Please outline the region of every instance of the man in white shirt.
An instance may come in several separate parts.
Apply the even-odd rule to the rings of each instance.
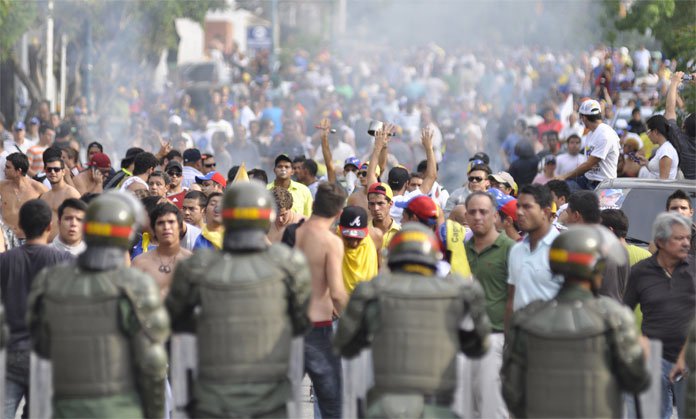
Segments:
[[[524,240],[515,244],[510,251],[508,262],[508,307],[512,307],[516,311],[536,300],[549,300],[555,296],[562,285],[563,278],[552,274],[549,263],[549,252],[552,242],[560,234],[551,224],[551,214],[552,198],[549,189],[542,185],[526,185],[521,189],[517,203],[517,221],[520,229],[527,234]],[[505,318],[507,331],[510,318]]]
[[[13,128],[13,141],[4,141],[4,149],[10,154],[18,151],[24,154],[27,154],[28,149],[37,143],[26,138],[25,125],[23,122],[19,121],[20,122],[16,122]]]
[[[586,156],[580,153],[582,140],[580,136],[576,134],[572,134],[567,139],[567,152],[561,154],[556,157],[556,176],[573,171],[586,161]]]
[[[589,99],[582,103],[579,110],[581,121],[590,131],[586,138],[585,153],[587,160],[575,169],[558,176],[559,180],[574,181],[580,188],[592,190],[603,180],[617,178],[617,169],[620,150],[620,141],[618,135],[610,126],[602,122],[602,113],[600,105],[596,100]]]

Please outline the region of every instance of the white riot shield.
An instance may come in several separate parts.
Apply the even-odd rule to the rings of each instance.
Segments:
[[[343,374],[342,387],[342,417],[345,419],[351,419],[356,418],[365,413],[367,401],[367,394],[369,390],[374,384],[373,362],[371,349],[363,349],[358,356],[352,359],[348,359],[342,358],[342,370]]]
[[[171,406],[171,415],[172,419],[187,419],[188,415],[186,407],[192,397],[192,389],[191,385],[197,374],[197,339],[195,335],[191,334],[173,334],[171,340],[171,383],[173,402],[173,406]]]
[[[52,398],[53,394],[52,379],[52,368],[51,361],[40,357],[32,351],[30,359],[30,392],[29,417],[37,419],[47,419],[52,417]],[[4,356],[1,364],[5,366]]]
[[[298,418],[302,417],[302,383],[304,375],[304,340],[301,336],[293,339],[291,345],[290,360],[289,364],[288,377],[292,386],[292,397],[287,403],[287,407],[288,417],[293,418]]]
[[[625,393],[624,399],[625,401],[624,418],[634,419],[639,417],[646,418],[657,418],[660,414],[661,399],[662,395],[661,390],[662,368],[662,342],[657,340],[650,340],[650,353],[646,363],[646,367],[649,372],[651,380],[650,385],[646,391],[640,394],[638,398],[641,411],[640,417],[636,409],[635,398],[633,394]]]

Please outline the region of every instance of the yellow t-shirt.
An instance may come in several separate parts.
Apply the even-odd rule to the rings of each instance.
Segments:
[[[392,239],[397,232],[400,231],[401,227],[396,221],[392,219],[392,222],[388,229],[383,235],[382,246],[382,250],[387,249]]]
[[[363,239],[358,247],[353,249],[345,247],[342,265],[342,271],[344,284],[346,291],[350,294],[354,290],[358,283],[371,280],[378,274],[378,258],[376,248],[372,239],[368,236]]]

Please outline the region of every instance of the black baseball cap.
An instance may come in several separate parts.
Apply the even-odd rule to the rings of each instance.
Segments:
[[[402,167],[395,167],[390,170],[388,177],[388,185],[391,187],[393,191],[398,191],[408,182],[410,178],[410,174],[408,170]]]
[[[183,173],[183,169],[182,164],[175,160],[170,160],[167,165],[165,169],[165,172],[169,173],[171,170],[175,170]]]
[[[195,148],[189,148],[184,151],[183,156],[184,163],[194,163],[200,160],[201,160],[202,156],[199,150]]]
[[[339,230],[344,237],[357,238],[361,239],[366,237],[368,233],[368,217],[367,212],[363,207],[355,206],[348,206],[344,208],[339,220]]]
[[[478,160],[483,161],[486,165],[490,164],[490,159],[488,155],[486,153],[482,152],[478,152],[472,156],[469,160],[469,161],[473,161]]]
[[[124,168],[130,166],[133,162],[136,156],[145,151],[141,148],[137,147],[130,147],[126,152],[125,156],[121,161],[121,167]]]
[[[284,161],[288,162],[292,164],[293,162],[291,158],[286,154],[279,154],[275,159],[274,163],[274,167],[278,165],[279,162]]]

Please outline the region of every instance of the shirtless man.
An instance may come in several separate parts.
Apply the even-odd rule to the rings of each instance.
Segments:
[[[331,344],[332,334],[332,319],[340,314],[347,304],[348,298],[342,278],[342,263],[344,252],[343,242],[330,228],[340,213],[346,198],[344,190],[336,184],[322,183],[318,186],[311,217],[296,230],[296,247],[304,253],[310,267],[312,286],[312,292],[308,315],[314,326],[304,340],[305,350],[305,371],[312,381],[321,416],[325,418],[341,418],[341,366],[340,357],[333,352]]]
[[[2,202],[2,217],[4,221],[15,233],[20,238],[24,238],[24,234],[18,226],[19,216],[19,210],[22,205],[29,200],[39,198],[40,195],[47,191],[46,187],[40,183],[31,179],[26,176],[29,166],[28,157],[24,154],[16,152],[7,156],[5,167],[5,180],[0,181],[0,198]]]
[[[71,198],[79,199],[81,196],[77,189],[67,184],[64,179],[65,175],[65,168],[64,163],[61,158],[60,151],[54,148],[48,148],[43,155],[44,170],[46,174],[47,179],[51,185],[51,189],[40,196],[41,199],[48,203],[52,210],[53,214],[51,224],[51,230],[48,241],[52,241],[59,232],[58,225],[58,209],[65,200]]]
[[[142,254],[133,259],[132,266],[151,276],[159,286],[161,296],[164,300],[169,290],[175,266],[180,261],[189,257],[192,253],[188,250],[180,246],[180,232],[183,225],[183,216],[176,206],[170,203],[158,204],[150,214],[150,224],[158,245],[156,249]]]
[[[73,178],[73,180],[75,187],[81,195],[88,193],[103,193],[103,188],[104,180],[110,176],[111,166],[110,158],[105,153],[93,153],[88,164],[89,168],[83,171]]]

